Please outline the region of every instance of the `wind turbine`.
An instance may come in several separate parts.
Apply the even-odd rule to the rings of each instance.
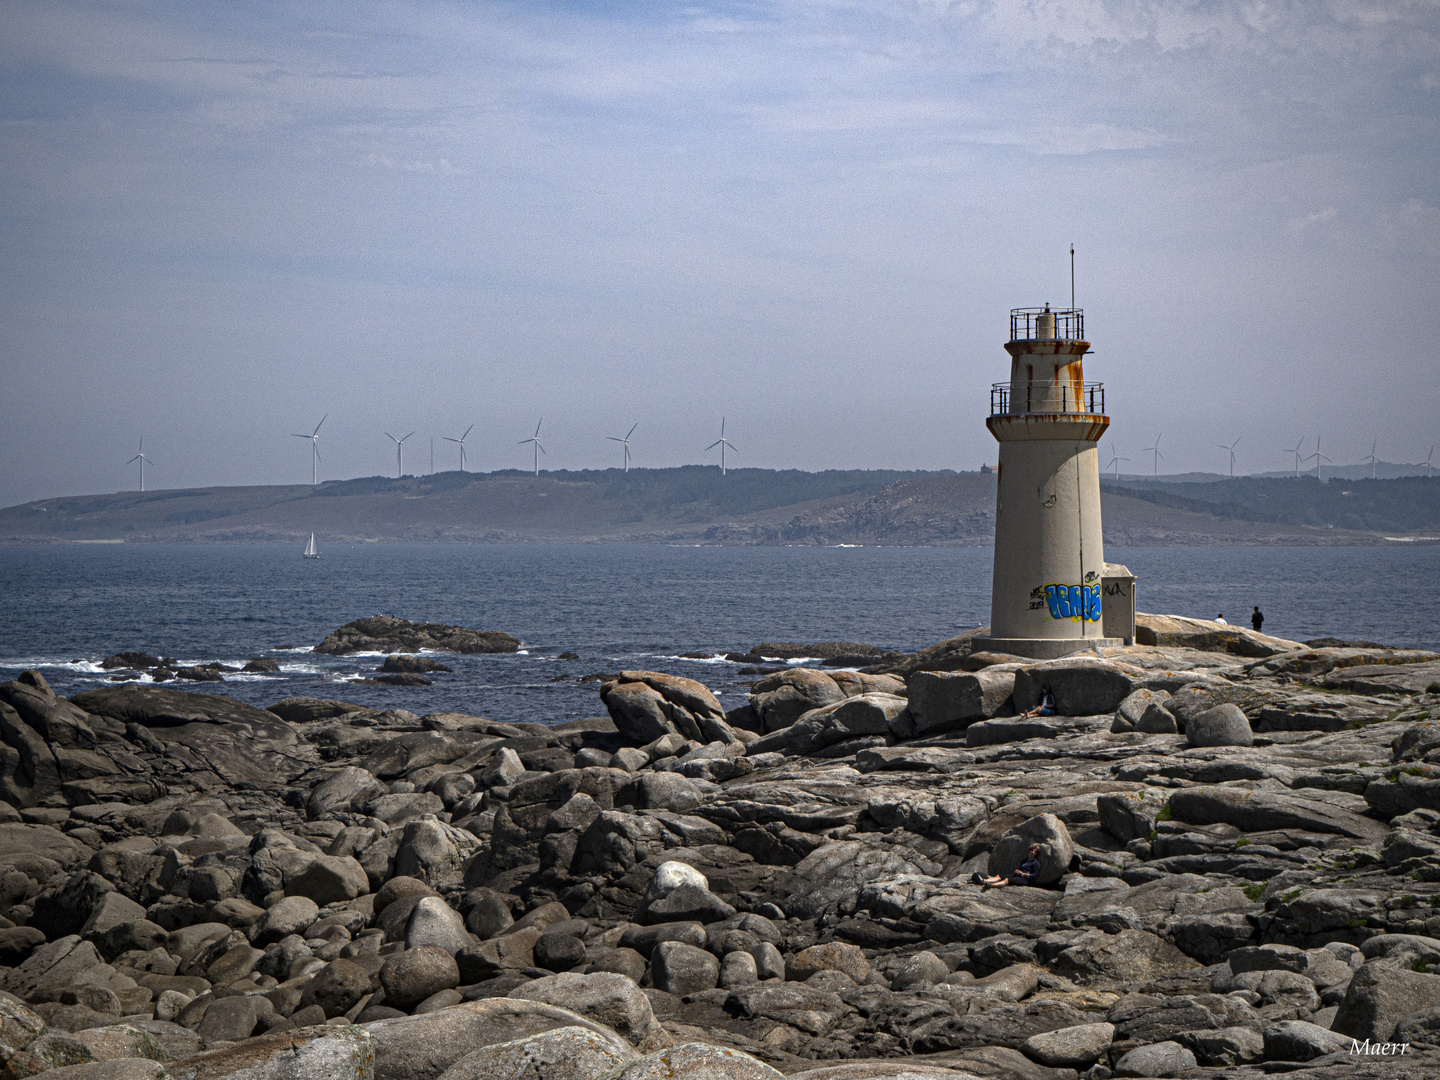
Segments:
[[[1122,457],[1118,456],[1118,451],[1112,447],[1112,460],[1106,467],[1114,466],[1115,470],[1115,478],[1118,482],[1120,478],[1119,462],[1129,462],[1129,457]]]
[[[466,459],[465,442],[474,425],[472,424],[461,437],[457,439],[452,437],[443,437],[446,441],[450,441],[458,444],[460,453],[460,469],[463,473],[466,469]]]
[[[292,433],[292,436],[309,439],[312,445],[312,486],[317,485],[317,464],[319,459],[318,448],[318,432],[329,415],[325,414],[321,421],[310,435]]]
[[[1323,455],[1320,450],[1320,436],[1317,435],[1316,451],[1311,455],[1305,456],[1304,461],[1316,460],[1316,476],[1317,480],[1322,480],[1322,462],[1328,462],[1332,461],[1328,457]]]
[[[719,439],[706,448],[707,452],[716,446],[720,446],[722,450],[722,459],[721,463],[722,471],[722,476],[726,474],[727,469],[726,462],[726,452],[727,448],[732,450],[737,449],[725,437],[724,433],[725,429],[725,418],[722,416],[722,425]]]
[[[533,443],[534,449],[534,474],[537,478],[539,474],[538,461],[540,454],[545,452],[538,438],[539,431],[543,422],[543,417],[537,424],[533,437],[520,441],[517,445],[524,445],[528,443]]]
[[[1145,448],[1143,452],[1149,452],[1153,454],[1153,471],[1155,476],[1158,477],[1158,461],[1163,459],[1163,455],[1158,449],[1158,445],[1161,438],[1161,434],[1157,434],[1156,442],[1149,448]]]
[[[1429,455],[1425,461],[1421,463],[1417,463],[1417,465],[1423,465],[1426,469],[1427,478],[1433,475],[1433,457],[1436,447],[1432,444]]]
[[[1303,436],[1295,448],[1289,452],[1293,454],[1295,459],[1295,478],[1299,478],[1302,459],[1300,454],[1300,450],[1303,446],[1304,440]]]
[[[1242,439],[1238,437],[1233,443],[1227,446],[1223,444],[1217,444],[1218,448],[1225,449],[1228,451],[1230,464],[1230,478],[1234,479],[1235,452],[1235,448]]]
[[[145,492],[144,481],[144,469],[146,462],[150,459],[143,453],[143,435],[140,440],[139,448],[139,452],[126,463],[127,465],[134,462],[139,461],[140,465],[140,492]]]
[[[1376,479],[1376,464],[1377,460],[1375,452],[1378,447],[1378,440],[1372,441],[1372,450],[1369,456],[1360,460],[1362,464],[1369,464],[1371,469],[1371,480]]]
[[[628,441],[633,432],[638,426],[638,422],[635,423],[624,438],[616,437],[606,437],[608,441],[616,441],[622,443],[624,472],[628,473],[628,469],[630,462],[630,453],[628,447]]]
[[[414,431],[401,438],[397,439],[387,431],[385,434],[395,442],[397,447],[397,478],[403,477],[403,442],[413,435]]]

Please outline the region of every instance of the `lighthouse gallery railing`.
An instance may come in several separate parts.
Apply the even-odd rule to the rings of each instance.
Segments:
[[[1077,386],[1068,382],[1050,383],[1023,388],[1015,402],[1018,407],[1012,411],[1012,385],[1008,382],[991,384],[991,415],[1079,413],[1105,414],[1104,386],[1099,382],[1087,382]]]

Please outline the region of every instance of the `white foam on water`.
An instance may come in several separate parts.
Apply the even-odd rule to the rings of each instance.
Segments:
[[[736,663],[722,654],[718,654],[708,657],[701,657],[657,654],[651,658],[673,662],[705,664],[709,665],[730,664]]]
[[[107,671],[96,661],[82,659],[66,660],[50,657],[33,657],[0,658],[0,667],[27,669],[54,669],[81,674],[103,674]]]
[[[315,666],[303,665],[280,665],[280,672],[285,675],[323,675],[332,674],[331,670]]]
[[[122,685],[127,682],[150,684],[155,683],[155,680],[149,675],[145,673],[137,673],[139,674],[129,675],[123,680],[112,680],[108,678],[94,677],[85,681],[99,682],[111,685]]]

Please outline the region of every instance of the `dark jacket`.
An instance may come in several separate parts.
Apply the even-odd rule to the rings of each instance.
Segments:
[[[1011,876],[1011,882],[1017,884],[1027,884],[1033,882],[1038,876],[1040,867],[1038,859],[1032,858],[1026,858]]]

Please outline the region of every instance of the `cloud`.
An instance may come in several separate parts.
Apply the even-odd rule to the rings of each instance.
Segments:
[[[1388,225],[1387,232],[1391,240],[1416,250],[1428,251],[1433,254],[1440,254],[1440,209],[1413,197],[1405,202]]]
[[[1022,147],[1040,155],[1077,155],[1113,151],[1131,151],[1158,148],[1170,142],[1170,138],[1157,132],[1127,129],[1106,124],[1093,123],[1067,127],[1053,126],[1006,132],[979,132],[970,137],[969,141],[994,145]]]
[[[1289,223],[1290,232],[1299,234],[1318,226],[1333,223],[1338,215],[1337,207],[1331,206],[1303,216],[1292,218]]]
[[[429,161],[412,160],[408,161],[397,161],[383,154],[371,154],[367,158],[368,163],[388,170],[396,170],[409,173],[448,176],[473,176],[473,169],[455,166],[445,158]]]

